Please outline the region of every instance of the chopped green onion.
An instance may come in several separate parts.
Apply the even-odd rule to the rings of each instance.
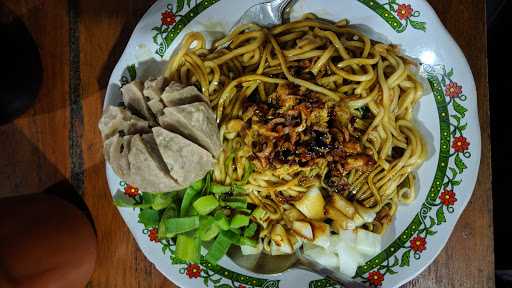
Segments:
[[[190,187],[196,190],[201,190],[203,186],[204,182],[203,183],[203,179],[198,179],[200,180],[195,181]]]
[[[246,214],[251,214],[252,212],[252,210],[251,209],[243,208],[239,208],[235,210],[238,212],[242,212]]]
[[[223,201],[221,206],[228,207],[235,209],[246,209],[247,205],[247,203],[245,202],[227,202]]]
[[[217,237],[214,242],[210,247],[206,256],[205,257],[206,260],[212,263],[217,263],[227,252],[232,243],[231,238],[232,240],[232,236],[228,234],[231,231],[222,231]]]
[[[180,213],[180,217],[184,217],[188,215],[190,211],[190,207],[194,201],[200,193],[200,189],[196,189],[194,188],[195,182],[193,185],[187,188],[184,194],[183,199],[181,205]]]
[[[176,193],[159,193],[155,195],[153,199],[152,208],[155,210],[161,210],[168,207],[174,200],[175,198]]]
[[[175,256],[179,259],[196,263],[200,263],[200,239],[196,235],[192,236],[189,236],[185,234],[180,234],[177,236],[176,245]]]
[[[170,238],[178,234],[193,230],[199,227],[199,216],[191,216],[193,217],[173,218],[163,220],[165,233],[166,238]]]
[[[201,240],[204,241],[208,241],[212,239],[217,236],[220,231],[220,230],[219,226],[215,223],[215,219],[213,217],[209,216],[207,217],[201,217],[200,220],[200,226],[198,230],[198,234]]]
[[[246,246],[257,247],[258,245],[258,241],[254,239],[250,239],[246,237],[241,237],[240,242],[240,246]]]
[[[255,168],[254,164],[248,160],[246,160],[245,163],[244,169],[244,173],[242,178],[241,181],[237,182],[238,183],[242,185],[244,185],[248,182],[249,178],[253,172]]]
[[[235,193],[244,193],[245,191],[245,190],[242,186],[238,185],[237,186],[236,184],[232,186],[232,191]]]
[[[214,218],[216,223],[222,231],[223,230],[228,230],[230,227],[229,221],[225,214],[221,211],[217,211],[219,212],[216,212]]]
[[[268,212],[260,207],[258,207],[252,212],[251,216],[257,221],[263,223],[261,222],[265,222],[265,218],[267,217],[268,213]]]
[[[235,209],[246,209],[247,207],[247,201],[246,197],[238,197],[234,196],[236,197],[230,197],[221,201],[221,205],[225,207],[229,207]]]
[[[230,224],[230,228],[238,228],[243,227],[249,225],[249,216],[240,214],[236,214],[232,219]]]
[[[233,229],[231,230],[220,232],[225,235],[223,236],[227,238],[231,241],[232,244],[239,244],[240,240],[240,231],[237,229]]]
[[[210,188],[210,192],[214,193],[215,194],[222,194],[230,192],[232,188],[231,186],[227,186],[216,183],[213,183]]]
[[[257,228],[257,224],[256,223],[252,223],[245,229],[244,233],[244,237],[250,238],[254,236],[256,232]]]
[[[219,203],[216,198],[212,195],[208,195],[200,198],[196,200],[193,204],[193,206],[197,212],[201,215],[206,215],[213,211],[214,209],[218,207]]]

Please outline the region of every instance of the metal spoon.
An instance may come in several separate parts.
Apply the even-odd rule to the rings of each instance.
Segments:
[[[317,262],[307,257],[302,253],[302,249],[297,249],[296,254],[284,255],[270,255],[263,253],[252,255],[243,255],[239,246],[233,245],[228,252],[228,256],[238,265],[252,272],[260,274],[278,274],[286,271],[291,268],[305,269],[311,271],[340,283],[344,288],[366,288],[367,286],[361,283],[348,278],[332,269],[330,269],[321,265]]]

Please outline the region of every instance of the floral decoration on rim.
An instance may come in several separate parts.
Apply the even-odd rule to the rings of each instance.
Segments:
[[[421,16],[421,12],[413,8],[410,4],[406,3],[400,3],[395,0],[388,0],[381,3],[375,0],[357,0],[368,7],[375,12],[385,20],[396,32],[401,33],[405,31],[409,26],[417,30],[426,31],[426,22],[418,21]]]
[[[176,0],[176,5],[169,3],[166,8],[166,10],[161,13],[161,22],[159,25],[152,28],[153,36],[152,35],[153,42],[158,47],[155,52],[158,56],[163,57],[174,39],[189,22],[207,8],[219,1],[220,0],[204,0],[198,3],[198,0],[194,0],[194,4],[191,0]],[[183,13],[185,8],[190,8],[184,15]]]

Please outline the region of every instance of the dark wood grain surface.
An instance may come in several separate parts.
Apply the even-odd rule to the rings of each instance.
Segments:
[[[35,106],[14,122],[0,127],[0,139],[15,139],[16,142],[0,141],[0,178],[1,182],[0,195],[36,192],[61,181],[69,182],[82,194],[88,205],[96,224],[99,252],[97,266],[88,287],[94,288],[117,287],[176,287],[159,273],[138,248],[116,209],[112,204],[106,181],[100,136],[97,128],[107,83],[111,72],[138,21],[153,1],[131,0],[107,0],[71,1],[59,0],[33,1],[4,0],[27,24],[40,48],[44,69],[44,83]],[[494,277],[490,153],[488,88],[487,84],[485,0],[463,0],[457,1],[429,0],[449,31],[461,47],[469,61],[477,86],[479,110],[482,132],[482,156],[479,177],[472,199],[459,221],[447,245],[429,268],[404,287],[494,287]]]

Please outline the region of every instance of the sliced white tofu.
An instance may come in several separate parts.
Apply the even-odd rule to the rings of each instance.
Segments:
[[[353,277],[355,274],[358,266],[364,263],[364,259],[354,248],[349,245],[346,245],[343,241],[337,244],[338,249],[339,265],[339,269],[341,273],[350,277]]]
[[[330,239],[330,228],[328,224],[318,221],[312,221],[310,222],[313,232],[313,238],[314,236],[313,242],[314,244],[327,248],[329,247]]]
[[[339,264],[338,256],[330,251],[322,247],[318,246],[315,247],[306,251],[304,251],[304,255],[312,260],[313,260],[326,267],[333,269],[337,268]]]
[[[355,248],[361,253],[367,257],[364,258],[372,257],[379,253],[381,249],[381,244],[382,240],[380,235],[359,228],[355,234],[358,236],[355,242]]]

